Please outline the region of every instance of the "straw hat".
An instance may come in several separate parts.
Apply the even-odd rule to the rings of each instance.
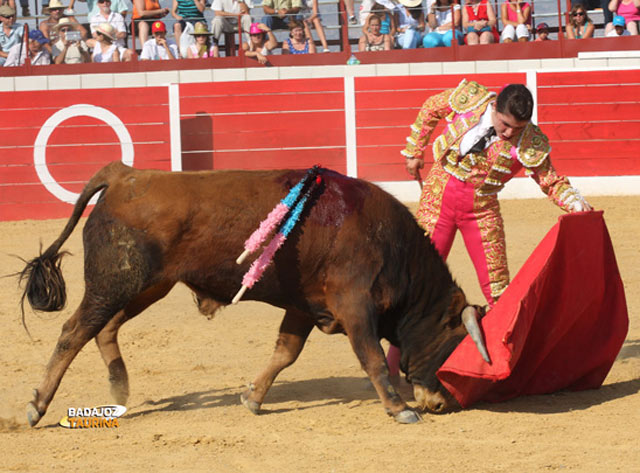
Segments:
[[[5,4],[1,6],[0,7],[0,16],[7,17],[9,17],[15,15],[16,13],[15,9],[8,5],[9,4]]]
[[[64,17],[59,20],[59,22],[52,28],[56,31],[59,31],[61,28],[66,27],[70,27],[73,29],[77,29],[79,28],[79,24],[70,20],[69,18]]]
[[[65,4],[64,6],[60,0],[50,0],[48,8],[49,10],[56,9],[66,9],[67,7]]]
[[[402,5],[409,8],[413,8],[418,6],[421,5],[422,1],[423,0],[399,0]]]
[[[100,33],[109,38],[113,41],[115,38],[116,32],[114,27],[110,24],[106,22],[104,22],[99,25],[95,30]]]
[[[213,35],[213,33],[210,33],[207,29],[206,25],[200,22],[197,22],[194,27],[194,31],[189,33],[192,35]]]

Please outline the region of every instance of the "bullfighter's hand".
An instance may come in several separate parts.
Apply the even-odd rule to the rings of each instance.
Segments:
[[[420,169],[424,168],[424,160],[418,158],[406,159],[406,167],[407,171],[413,178],[418,179],[420,176]]]
[[[573,203],[571,210],[571,212],[575,212],[592,211],[593,209],[587,201],[582,198],[580,198]]]

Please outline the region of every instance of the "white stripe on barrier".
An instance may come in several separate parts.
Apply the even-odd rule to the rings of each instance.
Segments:
[[[180,105],[179,84],[168,84],[169,108],[170,142],[171,158],[171,171],[182,171],[181,140],[180,115]]]
[[[354,76],[344,76],[344,93],[345,115],[345,132],[346,154],[346,163],[347,175],[351,177],[357,177],[357,159],[356,136],[355,93]]]

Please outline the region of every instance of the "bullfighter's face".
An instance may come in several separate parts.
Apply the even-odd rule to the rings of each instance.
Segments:
[[[528,120],[523,121],[517,120],[514,116],[509,113],[502,113],[496,110],[495,103],[493,105],[492,120],[494,128],[498,137],[503,140],[510,141],[513,145],[517,144],[517,141],[521,133],[529,122]]]

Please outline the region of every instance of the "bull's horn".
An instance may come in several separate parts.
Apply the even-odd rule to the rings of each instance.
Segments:
[[[476,345],[483,358],[487,363],[491,363],[483,338],[482,333],[477,321],[477,313],[475,308],[471,306],[467,306],[462,313],[462,320],[467,331]]]

